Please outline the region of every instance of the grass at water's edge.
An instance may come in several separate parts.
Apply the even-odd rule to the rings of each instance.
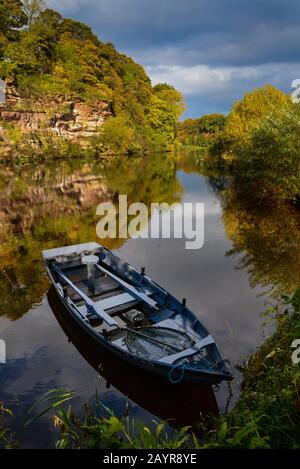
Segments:
[[[190,448],[194,449],[219,448],[300,448],[300,363],[294,363],[297,359],[296,339],[300,339],[300,288],[292,298],[283,297],[276,307],[270,309],[264,314],[275,315],[277,327],[275,332],[250,359],[247,365],[241,369],[243,376],[242,392],[238,403],[230,413],[216,417],[203,417],[196,436],[187,428],[183,428],[179,431],[169,431],[165,422],[155,422],[151,429],[142,422],[138,422],[128,416],[120,419],[107,409],[103,418],[103,406],[98,403],[93,410],[86,404],[83,417],[74,414],[70,405],[66,411],[62,405],[73,396],[62,390],[51,390],[31,409],[26,426],[49,410],[55,411],[53,422],[59,432],[56,448],[144,448],[148,449],[161,448]],[[14,417],[3,405],[0,409],[0,447],[22,446],[13,436],[9,428],[9,419]],[[36,410],[42,403],[45,409],[38,414]]]
[[[253,448],[259,447],[272,448],[300,448],[300,351],[298,352],[299,364],[292,362],[297,360],[296,340],[300,338],[300,290],[299,288],[292,298],[283,297],[281,302],[275,307],[270,309],[263,314],[267,315],[274,313],[277,325],[275,333],[267,339],[257,352],[251,356],[246,367],[240,368],[243,374],[242,392],[239,400],[232,412],[227,415],[218,418],[216,428],[209,438],[211,444],[218,446]]]

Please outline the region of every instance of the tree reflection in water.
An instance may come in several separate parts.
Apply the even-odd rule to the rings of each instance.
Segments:
[[[232,248],[227,252],[227,256],[239,255],[237,268],[247,270],[251,286],[254,287],[258,285],[265,287],[271,295],[278,296],[284,293],[293,293],[300,284],[300,211],[298,206],[288,202],[280,202],[273,204],[269,202],[254,205],[251,194],[243,193],[235,190],[235,184],[231,182],[230,177],[210,168],[206,173],[208,183],[213,191],[217,194],[220,199],[223,211],[222,218],[228,239],[232,242]]]
[[[114,202],[120,194],[128,194],[128,204],[135,202],[142,202],[148,206],[153,202],[166,202],[170,204],[181,201],[182,188],[176,177],[176,164],[174,159],[163,155],[154,155],[148,158],[119,158],[107,163],[92,161],[81,161],[77,160],[45,163],[38,166],[27,165],[23,167],[2,167],[0,171],[0,289],[0,314],[8,317],[12,320],[18,319],[40,300],[48,287],[48,281],[45,275],[41,255],[42,249],[96,240],[111,248],[118,248],[123,244],[124,239],[112,239],[98,240],[96,233],[96,208],[99,203],[107,201]]]

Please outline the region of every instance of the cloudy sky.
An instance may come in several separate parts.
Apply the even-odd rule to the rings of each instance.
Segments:
[[[104,0],[46,0],[47,5],[67,16],[88,23],[103,42],[113,42],[118,50],[127,54],[143,65],[153,82],[168,82],[172,84],[184,94],[187,105],[186,117],[197,117],[205,113],[216,112],[228,112],[233,101],[242,97],[243,93],[255,87],[270,83],[287,92],[291,92],[291,83],[293,79],[300,78],[300,4],[299,0]]]

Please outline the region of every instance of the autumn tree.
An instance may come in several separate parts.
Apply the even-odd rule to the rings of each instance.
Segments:
[[[151,98],[150,103],[146,111],[147,119],[151,127],[163,136],[166,140],[169,143],[174,141],[176,134],[176,126],[178,118],[184,110],[184,103],[182,95],[172,86],[167,84],[158,84],[153,87],[154,92]]]
[[[244,98],[234,104],[226,120],[224,130],[211,148],[209,158],[210,164],[218,166],[223,164],[223,168],[230,176],[231,184],[239,195],[247,194],[247,198],[256,203],[274,203],[280,200],[287,200],[296,202],[300,195],[300,105],[293,104],[287,95],[269,84],[250,93],[245,94]]]
[[[27,18],[22,8],[22,2],[19,0],[1,0],[0,5],[0,59],[3,54],[5,45],[10,41],[14,41],[18,36],[18,30],[27,24]]]
[[[288,96],[276,88],[270,85],[266,85],[261,88],[255,89],[250,92],[245,94],[242,100],[235,102],[228,116],[227,115],[223,136],[224,140],[230,142],[230,146],[233,150],[241,145],[247,144],[252,130],[258,126],[260,121],[267,115],[272,114],[276,114],[291,101]]]
[[[236,185],[240,190],[244,190],[252,193],[252,197],[257,200],[269,199],[297,201],[300,195],[300,106],[295,104],[290,103],[281,109],[277,109],[276,114],[269,114],[259,121],[257,128],[253,129],[249,137],[249,144],[241,148],[232,171],[236,177]]]

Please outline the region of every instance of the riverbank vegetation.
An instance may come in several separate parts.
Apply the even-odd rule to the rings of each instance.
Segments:
[[[63,115],[65,123],[71,120],[69,102],[79,102],[96,107],[98,103],[107,103],[110,115],[97,135],[92,144],[101,153],[131,153],[156,149],[166,149],[174,142],[178,117],[184,109],[183,99],[180,93],[169,84],[159,84],[152,86],[151,81],[141,66],[125,55],[117,52],[112,43],[102,43],[87,25],[71,19],[64,18],[57,12],[50,9],[44,9],[41,1],[2,0],[0,7],[0,78],[16,88],[19,95],[14,103],[5,102],[5,105],[19,111],[46,112],[50,118],[56,120],[58,114]],[[25,153],[29,151],[24,140],[27,138],[28,146],[54,153],[70,154],[72,147],[64,148],[65,143],[54,138],[55,134],[38,130],[12,138],[12,143],[19,144]],[[8,125],[8,132],[17,132]],[[1,126],[6,128],[6,122],[0,122]]]
[[[291,98],[269,84],[261,88],[245,94],[242,100],[235,103],[226,119],[224,128],[213,142],[210,148],[207,164],[209,168],[216,168],[229,176],[230,183],[234,189],[242,198],[245,193],[248,200],[257,203],[285,201],[291,201],[295,203],[299,202],[300,183],[300,105],[292,103]]]
[[[279,203],[288,201],[298,205],[300,195],[300,105],[293,103],[289,96],[269,84],[245,94],[241,100],[234,103],[230,112],[226,117],[218,114],[205,116],[198,119],[190,119],[178,124],[178,141],[185,147],[205,149],[203,156],[205,163],[205,172],[213,174],[217,172],[226,178],[227,187],[231,187],[240,199],[247,199],[248,206],[258,203],[264,205],[273,206]]]
[[[228,448],[300,448],[300,399],[299,395],[300,381],[300,365],[292,361],[293,343],[300,335],[300,289],[291,297],[283,296],[279,302],[264,313],[267,321],[274,317],[277,325],[275,332],[249,360],[247,364],[239,368],[243,375],[242,391],[238,403],[231,412],[218,416],[199,416],[198,429],[184,428],[179,430],[171,429],[166,422],[153,422],[151,426],[135,420],[127,415],[119,419],[108,409],[101,405],[97,397],[95,406],[86,405],[81,415],[75,414],[69,404],[61,406],[72,398],[72,394],[61,390],[50,391],[34,406],[30,410],[30,414],[26,420],[26,426],[47,412],[53,411],[53,423],[58,432],[56,447],[61,449],[68,448],[145,448],[149,449],[160,448],[191,448],[195,449]],[[0,420],[0,446],[5,447],[21,446],[21,443],[9,429],[9,422],[14,416],[2,406],[2,420]]]

